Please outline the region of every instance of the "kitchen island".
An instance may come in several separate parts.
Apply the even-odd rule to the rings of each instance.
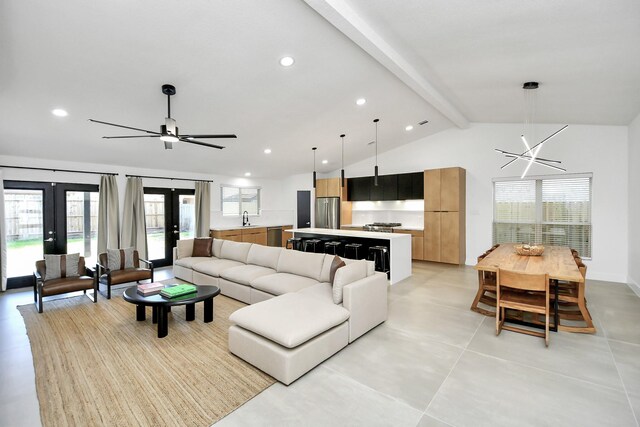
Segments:
[[[389,247],[390,273],[390,282],[392,285],[410,276],[412,271],[411,258],[411,235],[407,234],[402,234],[353,230],[326,229],[320,228],[303,228],[301,229],[290,229],[285,231],[293,233],[294,237],[309,238],[317,238],[325,241],[334,240],[338,240],[345,241],[349,243],[362,243],[364,251],[361,257],[366,258],[368,254],[368,247],[380,245]]]

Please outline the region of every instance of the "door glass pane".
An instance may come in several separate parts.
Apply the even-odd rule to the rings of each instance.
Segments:
[[[195,195],[179,195],[179,217],[180,239],[189,239],[194,237],[195,223]]]
[[[144,194],[145,208],[145,216],[148,250],[148,258],[151,260],[165,259],[165,196],[161,194]]]
[[[43,192],[39,190],[4,189],[5,203],[5,214],[7,245],[7,277],[17,277],[31,275],[35,268],[35,262],[43,258]]]
[[[66,191],[66,217],[67,239],[67,253],[80,253],[80,255],[85,257],[85,264],[88,266],[94,265],[97,260],[97,245],[98,203],[99,192]]]

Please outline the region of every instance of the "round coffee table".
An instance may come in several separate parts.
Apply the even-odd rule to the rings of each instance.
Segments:
[[[158,338],[162,338],[168,335],[168,314],[172,306],[186,305],[186,321],[192,321],[195,319],[195,303],[200,302],[204,302],[204,323],[212,322],[214,313],[213,298],[220,293],[220,289],[215,286],[197,286],[197,292],[180,297],[168,299],[158,294],[147,296],[143,296],[137,292],[137,287],[133,286],[125,290],[123,296],[124,300],[128,302],[136,305],[136,320],[143,321],[146,319],[146,306],[152,306],[152,322],[158,324]]]

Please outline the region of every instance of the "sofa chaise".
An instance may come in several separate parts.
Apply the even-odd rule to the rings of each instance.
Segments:
[[[230,320],[234,323],[229,330],[229,351],[288,385],[368,331],[386,320],[388,282],[385,274],[374,271],[373,261],[342,259],[346,265],[337,268],[341,259],[333,255],[309,253],[275,247],[217,239],[212,239],[211,256],[193,256],[194,240],[179,240],[174,251],[174,277],[199,285],[214,285],[219,287],[223,295],[251,304],[232,313]],[[332,283],[332,265],[334,275]]]

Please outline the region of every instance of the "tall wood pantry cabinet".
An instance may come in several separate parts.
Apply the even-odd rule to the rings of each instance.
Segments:
[[[424,260],[456,264],[463,264],[466,258],[465,211],[466,187],[466,170],[457,166],[449,168],[424,170],[424,237],[423,252]]]

